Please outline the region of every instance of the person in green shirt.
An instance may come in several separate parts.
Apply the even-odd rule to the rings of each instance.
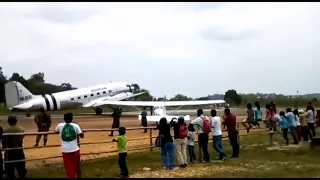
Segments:
[[[129,175],[127,165],[127,148],[126,150],[127,143],[127,139],[125,135],[126,133],[126,128],[124,127],[120,127],[118,131],[119,133],[119,135],[112,141],[117,142],[118,153],[119,157],[118,158],[118,162],[120,169],[120,176],[124,178],[128,177]]]

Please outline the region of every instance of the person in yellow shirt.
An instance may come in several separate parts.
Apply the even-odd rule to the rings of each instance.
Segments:
[[[308,141],[308,136],[309,132],[308,125],[306,119],[305,114],[303,110],[298,110],[299,113],[301,133],[303,141]]]

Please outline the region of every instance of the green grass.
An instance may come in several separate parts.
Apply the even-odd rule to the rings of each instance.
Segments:
[[[128,158],[128,164],[130,176],[139,178],[148,177],[203,177],[253,177],[320,177],[320,154],[316,148],[311,152],[308,148],[296,147],[291,147],[285,150],[282,144],[282,138],[278,134],[275,140],[276,142],[270,151],[268,135],[261,136],[244,136],[240,137],[241,149],[240,158],[236,159],[228,159],[224,162],[199,163],[190,165],[186,169],[170,171],[165,173],[162,169],[162,164],[160,158],[160,152],[158,149],[153,151],[135,152],[129,153]],[[117,160],[117,156],[112,156],[107,158],[84,161],[81,162],[82,176],[85,177],[97,178],[106,177],[118,177],[119,171]],[[28,177],[42,178],[49,177],[57,178],[60,177],[65,177],[65,171],[61,164],[47,165],[42,168],[28,170]],[[224,147],[227,153],[231,153],[231,149],[228,141],[224,141]],[[210,143],[209,149],[212,158],[217,156]],[[152,171],[142,171],[143,167],[149,167]]]

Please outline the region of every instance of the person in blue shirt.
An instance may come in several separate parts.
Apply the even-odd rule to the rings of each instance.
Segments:
[[[285,116],[286,116],[288,123],[291,135],[294,141],[294,144],[298,144],[297,134],[296,133],[296,129],[297,125],[295,119],[295,115],[293,113],[291,108],[287,108],[286,111],[287,112]]]
[[[287,119],[285,115],[285,113],[286,112],[282,111],[280,113],[280,125],[282,129],[283,135],[284,140],[285,138],[286,144],[287,145],[289,145],[289,141],[288,136],[287,137],[289,125]]]
[[[260,128],[259,120],[260,121],[262,121],[262,113],[259,102],[255,102],[254,117],[255,115],[255,125],[259,127]]]

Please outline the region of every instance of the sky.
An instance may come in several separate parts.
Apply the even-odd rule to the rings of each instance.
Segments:
[[[45,72],[45,82],[59,84],[66,81],[78,88],[117,81],[139,84],[141,88],[148,89],[155,97],[164,96],[171,97],[178,93],[193,97],[207,96],[208,94],[223,93],[230,89],[234,89],[242,93],[272,93],[295,94],[298,89],[300,93],[312,93],[319,92],[319,86],[317,78],[320,68],[320,3],[265,2],[253,3],[240,2],[236,3],[219,2],[201,3],[106,3],[16,3],[8,3],[2,2],[0,6],[0,64],[3,68],[4,74],[10,76],[14,71],[27,78],[32,74],[39,72]]]

